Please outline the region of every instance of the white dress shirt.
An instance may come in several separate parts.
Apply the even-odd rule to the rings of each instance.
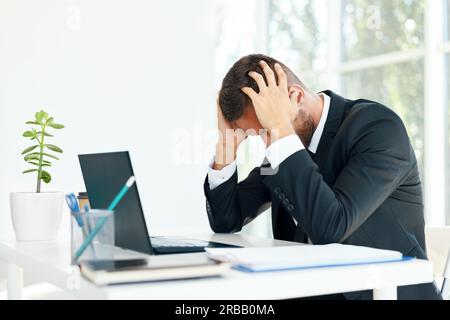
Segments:
[[[285,160],[295,153],[305,148],[299,137],[295,134],[283,138],[275,142],[266,149],[266,157],[270,163],[272,168],[276,168]],[[214,163],[214,156],[208,168],[208,182],[211,190],[215,189],[232,177],[237,169],[237,165],[236,160],[221,170],[215,170],[212,168]],[[309,151],[315,154],[322,136],[326,121],[328,116],[331,100],[329,96],[323,93],[318,94],[324,99],[323,108],[320,120],[308,147]],[[296,225],[299,223],[293,218]]]

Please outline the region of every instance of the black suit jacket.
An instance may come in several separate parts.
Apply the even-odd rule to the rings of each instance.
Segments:
[[[272,175],[261,175],[262,168],[267,171],[267,165],[254,169],[244,181],[237,183],[237,173],[229,180],[214,190],[210,190],[207,178],[204,185],[208,218],[213,231],[221,233],[237,232],[272,204],[273,231],[275,239],[303,242],[309,237],[314,244],[340,243],[386,249],[397,250],[408,256],[426,259],[422,189],[415,155],[405,128],[400,118],[390,109],[378,103],[366,100],[348,100],[330,91],[324,91],[332,98],[327,121],[314,160],[307,150],[298,151],[283,162]],[[398,299],[441,299],[433,283],[398,288]],[[370,299],[372,292],[345,293],[347,299]],[[292,217],[298,221],[298,227],[294,223]]]

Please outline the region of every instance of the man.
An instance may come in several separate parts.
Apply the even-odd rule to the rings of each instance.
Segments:
[[[422,190],[416,159],[406,130],[401,120],[393,111],[378,103],[366,100],[348,100],[330,91],[326,91],[316,94],[310,91],[289,68],[272,58],[262,55],[249,55],[236,62],[224,79],[218,100],[218,119],[219,139],[214,160],[209,169],[204,188],[210,225],[215,232],[225,233],[238,232],[272,204],[273,235],[277,239],[317,244],[339,243],[397,250],[408,256],[426,259]],[[237,134],[243,131],[264,133],[267,146],[265,163],[252,171],[244,181],[238,183],[236,168],[236,149],[245,136]],[[433,283],[398,288],[398,299],[441,299]],[[364,291],[343,294],[346,299],[371,299],[372,292]]]

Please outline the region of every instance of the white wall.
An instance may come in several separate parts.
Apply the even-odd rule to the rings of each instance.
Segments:
[[[35,176],[20,174],[26,166],[19,153],[29,142],[20,136],[27,127],[24,123],[33,117],[35,111],[42,107],[68,128],[57,132],[53,142],[65,150],[63,157],[52,169],[54,180],[45,190],[79,191],[85,190],[76,155],[82,153],[130,150],[150,231],[178,228],[209,230],[204,205],[202,186],[205,173],[205,158],[211,150],[203,145],[214,140],[214,136],[205,135],[205,131],[215,129],[214,21],[211,16],[211,3],[206,0],[163,0],[157,1],[135,0],[38,0],[0,0],[0,143],[1,147],[0,174],[0,237],[13,236],[9,210],[8,192],[34,190]],[[177,164],[173,156],[178,154],[180,145],[186,146],[184,155],[191,159],[190,163]],[[68,215],[66,211],[60,237],[68,236]]]

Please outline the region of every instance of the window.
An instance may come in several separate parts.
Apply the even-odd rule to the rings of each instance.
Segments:
[[[326,1],[321,0],[297,1],[275,0],[271,2],[269,24],[269,48],[270,54],[280,60],[286,62],[298,72],[302,75],[303,80],[312,88],[318,88],[324,79],[316,76],[311,71],[325,69],[326,48],[325,43],[326,21],[320,13],[326,11]]]
[[[445,8],[444,12],[446,12],[445,22],[447,27],[445,31],[445,43],[443,49],[446,55],[446,84],[447,114],[445,118],[446,119],[447,133],[446,164],[446,210],[447,214],[446,219],[448,225],[450,225],[450,0],[445,0]]]
[[[342,73],[342,93],[350,98],[367,98],[383,103],[395,110],[404,121],[409,133],[418,160],[420,173],[423,173],[424,120],[423,116],[424,100],[424,73],[423,58],[419,55],[407,55],[413,50],[422,48],[424,43],[424,1],[420,0],[388,0],[381,1],[359,0],[342,0],[342,44],[342,61],[350,64],[361,59],[375,58],[376,66],[362,63],[360,67],[353,71]],[[394,54],[399,58],[394,60],[388,59]]]
[[[328,87],[349,98],[367,98],[380,102],[393,109],[404,121],[418,160],[424,189],[427,223],[437,224],[450,223],[450,199],[450,185],[450,127],[444,123],[450,121],[450,94],[447,94],[447,105],[443,94],[450,91],[450,21],[445,18],[450,16],[450,0],[299,0],[268,0],[268,45],[269,53],[292,67],[311,89],[318,91]],[[447,78],[447,90],[438,90],[444,87],[444,73]],[[447,149],[446,164],[444,160],[445,156],[439,150]],[[447,53],[447,68],[442,64]],[[445,193],[439,189],[447,189]]]
[[[267,12],[264,1],[256,0],[249,0],[245,1],[235,0],[220,0],[215,2],[218,19],[216,27],[217,28],[218,40],[216,44],[216,72],[217,76],[216,83],[217,88],[221,88],[221,83],[226,73],[239,58],[250,53],[265,51],[265,37],[260,37],[262,31],[267,22],[267,19],[261,19],[265,14],[262,12]],[[251,138],[242,143],[238,150],[238,175],[240,180],[245,179],[254,167],[260,165],[264,157],[264,145],[261,139]],[[263,237],[272,237],[270,212],[268,210],[241,231],[244,234],[250,234]]]
[[[216,26],[218,38],[215,51],[217,80],[216,78],[216,85],[219,89],[224,76],[234,62],[244,55],[254,51],[258,48],[257,33],[256,35],[258,8],[256,2],[257,0],[244,1],[232,0],[220,0],[215,2],[215,7],[217,19]]]
[[[364,0],[342,0],[342,15],[343,19],[342,23],[343,61],[349,61],[384,54],[390,52],[406,51],[423,47],[424,43],[424,0],[384,0],[380,1]]]
[[[446,90],[447,106],[447,118],[446,116],[447,124],[447,134],[448,134],[447,138],[446,159],[446,213],[447,211],[446,219],[447,225],[450,225],[450,78],[449,80],[450,74],[450,54],[447,54],[446,57],[447,86]],[[450,27],[450,22],[449,25]]]
[[[323,21],[318,13],[319,8],[323,7],[324,1],[303,1],[298,4],[292,1],[274,0],[272,6],[271,17],[269,27],[269,35],[273,40],[270,42],[272,54],[276,56],[282,56],[283,59],[289,59],[299,67],[305,70],[310,70],[321,66],[324,56],[323,44],[324,32]]]

